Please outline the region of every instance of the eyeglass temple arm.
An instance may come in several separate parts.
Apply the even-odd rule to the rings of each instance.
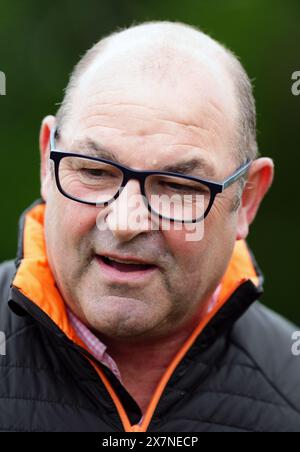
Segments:
[[[50,148],[51,150],[55,150],[55,135],[57,130],[57,126],[55,126],[51,129],[50,136]]]
[[[243,165],[231,176],[224,181],[222,185],[223,187],[222,191],[231,185],[239,179],[248,171],[250,166],[252,162],[252,160],[249,160]]]

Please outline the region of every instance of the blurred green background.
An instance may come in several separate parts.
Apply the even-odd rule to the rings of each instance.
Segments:
[[[14,257],[17,243],[17,221],[20,214],[39,194],[39,161],[38,136],[41,119],[46,115],[55,113],[57,103],[61,101],[64,88],[73,67],[85,50],[102,37],[117,28],[148,20],[177,20],[196,25],[232,49],[240,58],[254,83],[258,117],[258,140],[261,153],[274,159],[276,166],[276,178],[272,189],[266,198],[251,231],[248,241],[265,275],[265,293],[262,299],[264,303],[300,324],[298,260],[300,222],[299,207],[300,123],[300,98],[291,94],[291,76],[294,71],[300,71],[300,0],[160,0],[89,0],[82,2],[71,0],[19,0],[0,0],[0,70],[6,73],[7,81],[7,95],[0,98],[1,197],[2,201],[0,247],[0,261]]]

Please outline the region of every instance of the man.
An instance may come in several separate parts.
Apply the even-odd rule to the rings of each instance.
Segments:
[[[231,52],[195,28],[180,23],[152,22],[131,27],[105,38],[87,52],[75,69],[56,117],[48,116],[43,121],[40,134],[42,199],[29,208],[22,216],[17,260],[1,265],[1,329],[6,334],[6,355],[0,357],[0,430],[32,431],[175,432],[227,431],[300,431],[300,361],[291,354],[291,336],[295,328],[256,301],[262,293],[262,276],[245,241],[260,204],[273,181],[273,161],[268,158],[258,158],[255,134],[255,108],[249,80],[243,68]],[[174,195],[178,196],[172,205],[167,202]]]

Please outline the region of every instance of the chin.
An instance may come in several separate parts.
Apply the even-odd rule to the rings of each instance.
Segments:
[[[150,306],[138,299],[116,296],[104,296],[99,300],[89,303],[83,307],[83,313],[89,324],[92,329],[109,337],[124,339],[140,335],[142,335],[153,328],[161,322],[156,313],[151,310]]]

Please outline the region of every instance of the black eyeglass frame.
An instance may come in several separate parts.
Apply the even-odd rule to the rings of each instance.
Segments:
[[[143,199],[147,199],[147,205],[149,212],[153,213],[160,218],[173,222],[186,223],[196,223],[201,221],[206,218],[210,211],[217,195],[237,181],[249,170],[252,160],[248,160],[231,175],[222,182],[218,182],[197,177],[170,172],[160,171],[152,171],[136,170],[122,165],[116,162],[105,159],[76,153],[72,153],[65,151],[56,149],[55,137],[57,132],[57,126],[52,128],[50,135],[50,158],[54,163],[54,171],[56,184],[59,191],[62,195],[72,200],[80,203],[98,207],[101,206],[107,206],[119,197],[120,190],[108,201],[102,203],[96,202],[84,201],[78,198],[72,196],[65,192],[60,183],[59,176],[59,166],[62,159],[66,157],[76,157],[109,164],[120,170],[123,175],[123,179],[120,188],[124,188],[131,179],[138,180],[140,184],[141,191]],[[191,220],[179,220],[166,217],[158,213],[152,209],[147,197],[145,190],[145,186],[146,178],[153,175],[172,176],[186,180],[200,183],[210,189],[210,201],[203,215],[197,219]]]

